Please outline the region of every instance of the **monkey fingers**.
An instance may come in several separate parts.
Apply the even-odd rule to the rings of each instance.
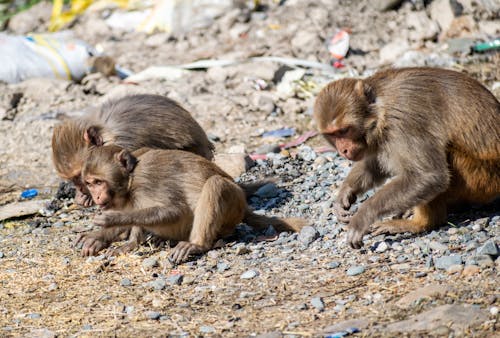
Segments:
[[[93,205],[93,201],[91,196],[82,192],[77,189],[75,197],[75,203],[81,206],[85,207],[89,207]]]
[[[349,210],[346,210],[343,206],[338,203],[335,203],[333,207],[334,211],[338,221],[345,223],[349,223],[350,220],[354,213]]]
[[[82,247],[81,255],[84,256],[94,256],[100,251],[108,247],[109,246],[109,242],[104,241],[101,239],[96,237],[92,234],[88,234],[88,235],[79,236],[75,245],[79,244],[81,241]]]
[[[204,248],[198,245],[188,242],[184,241],[180,241],[172,250],[171,254],[169,259],[172,263],[179,264],[187,260],[189,256],[202,254],[207,251]]]

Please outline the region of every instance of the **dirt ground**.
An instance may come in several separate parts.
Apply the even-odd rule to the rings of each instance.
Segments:
[[[175,336],[235,336],[285,337],[350,335],[352,326],[360,331],[353,335],[366,337],[405,336],[495,337],[498,333],[498,296],[499,264],[498,253],[477,269],[464,265],[458,271],[437,269],[413,236],[396,237],[389,251],[377,252],[378,239],[371,238],[362,253],[347,249],[342,225],[328,217],[311,219],[320,233],[314,242],[305,244],[298,235],[274,236],[266,234],[249,241],[236,237],[196,261],[173,267],[168,260],[169,248],[146,243],[135,252],[117,257],[82,257],[73,244],[77,234],[92,229],[93,209],[81,210],[68,199],[57,199],[57,208],[42,207],[39,212],[0,221],[0,337]],[[495,1],[403,1],[393,9],[383,9],[390,1],[262,1],[265,7],[254,10],[250,2],[225,8],[208,26],[173,35],[163,32],[148,34],[110,28],[104,20],[115,10],[87,11],[67,28],[92,46],[99,46],[121,66],[136,74],[151,66],[179,65],[207,59],[239,61],[231,65],[183,71],[179,77],[153,76],[130,84],[95,72],[77,82],[55,79],[30,79],[14,84],[0,84],[0,208],[20,201],[20,193],[27,188],[38,188],[37,200],[52,200],[60,182],[52,166],[50,141],[54,125],[64,118],[84,114],[86,109],[127,93],[154,93],[168,96],[186,106],[214,142],[218,153],[234,152],[235,147],[252,154],[316,129],[311,117],[315,94],[329,81],[345,77],[367,76],[386,66],[438,66],[469,73],[500,98],[500,53],[470,53],[471,45],[500,36],[500,5]],[[492,240],[498,251],[500,225],[498,207],[467,212],[464,227],[425,235],[422,240],[433,243],[446,236],[447,254],[468,255],[470,237],[482,244]],[[329,65],[331,60],[325,42],[340,28],[350,31],[350,51],[340,68],[285,67],[284,62],[249,60],[253,57],[280,57]],[[48,16],[33,23],[29,14],[44,13],[51,5],[42,3],[12,19],[6,29],[9,34],[47,31]],[[289,139],[261,137],[263,132],[294,126],[296,135]],[[316,201],[302,200],[314,210],[304,217],[318,216],[331,191],[327,188],[327,195]],[[317,136],[304,142],[316,151],[327,144]],[[302,69],[299,78],[286,84],[284,73]],[[275,215],[288,216],[295,205],[271,210]],[[485,238],[476,237],[477,226],[484,217],[489,219],[481,229]],[[316,170],[312,162],[308,173],[296,167],[303,179]],[[362,264],[364,273],[352,274],[348,270]],[[283,179],[278,185],[286,188],[294,181]],[[292,147],[289,152],[294,156],[301,148]],[[453,311],[433,313],[452,306]],[[449,3],[460,3],[461,11]],[[463,236],[456,243],[452,236]],[[253,171],[259,176],[259,166]]]

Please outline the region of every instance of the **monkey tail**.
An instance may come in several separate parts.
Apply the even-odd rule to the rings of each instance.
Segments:
[[[305,219],[297,218],[286,218],[270,217],[254,213],[251,209],[247,209],[243,222],[254,228],[258,230],[265,230],[271,224],[277,232],[285,232],[287,231],[298,232],[309,223]]]
[[[246,199],[248,199],[253,195],[263,186],[267,184],[274,184],[276,183],[276,179],[270,178],[266,178],[268,179],[264,179],[253,182],[242,183],[238,183],[241,189],[242,188],[245,193]]]

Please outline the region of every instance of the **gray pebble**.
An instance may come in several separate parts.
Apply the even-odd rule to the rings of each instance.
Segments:
[[[158,278],[148,283],[148,287],[152,288],[158,291],[163,290],[166,286],[166,280],[163,278]]]
[[[245,272],[240,276],[240,279],[251,279],[256,277],[260,274],[255,270],[249,270]]]
[[[327,268],[331,269],[335,269],[339,267],[340,267],[341,263],[336,261],[332,261],[334,262],[331,262],[327,264]]]
[[[495,257],[499,255],[499,252],[497,244],[495,243],[494,239],[491,239],[487,241],[480,247],[477,250],[478,255],[488,255],[493,256]]]
[[[230,265],[224,262],[219,262],[217,265],[217,270],[220,274],[221,273],[229,269],[230,269]]]
[[[488,255],[476,255],[474,256],[468,257],[466,261],[466,265],[477,265],[484,268],[485,267],[490,267],[494,265],[493,259]]]
[[[83,325],[82,330],[92,330],[93,326],[92,328],[92,325],[88,324],[84,324],[86,325]]]
[[[3,258],[4,257],[4,253],[0,251],[0,258]]]
[[[120,281],[120,285],[125,287],[130,286],[132,285],[132,281],[128,278],[124,278]]]
[[[209,333],[214,333],[215,331],[215,329],[211,326],[206,326],[204,325],[200,327],[199,331],[202,333],[208,334]]]
[[[146,311],[146,313],[145,314],[148,319],[154,320],[158,320],[161,316],[162,315],[158,312],[154,311]]]
[[[436,241],[431,241],[429,244],[429,246],[433,251],[443,253],[447,251],[448,250],[448,246]]]
[[[183,275],[181,274],[176,274],[169,277],[168,278],[168,282],[173,285],[181,285],[183,281]]]
[[[158,266],[158,262],[156,258],[152,257],[149,257],[143,260],[142,266],[146,269],[150,269]]]
[[[365,269],[364,266],[353,266],[349,268],[346,273],[349,276],[355,276],[364,273]]]
[[[310,226],[304,226],[298,235],[298,239],[303,245],[308,246],[316,239],[318,238],[319,234],[314,227]]]
[[[473,240],[472,240],[468,242],[465,249],[466,251],[470,251],[474,250],[479,247],[479,243],[477,241]]]
[[[53,225],[51,226],[56,227],[63,227],[64,225],[64,223],[60,221],[53,223]]]
[[[375,250],[378,253],[382,253],[386,251],[389,247],[387,243],[384,241],[382,242],[380,242],[377,246]]]
[[[38,313],[31,313],[27,315],[27,318],[32,319],[38,319],[42,317],[42,315]]]
[[[313,297],[310,302],[311,302],[311,305],[319,311],[323,311],[325,307],[324,303],[321,297]]]
[[[436,258],[435,257],[434,263],[436,268],[439,269],[445,270],[451,267],[449,266],[462,264],[462,256],[458,255],[450,255],[448,256],[444,256]]]
[[[57,289],[58,289],[58,284],[54,282],[50,284],[49,283],[48,290],[49,291],[53,291]]]
[[[275,184],[273,183],[268,183],[258,189],[255,193],[255,195],[261,198],[272,198],[278,196],[279,192],[279,190]]]

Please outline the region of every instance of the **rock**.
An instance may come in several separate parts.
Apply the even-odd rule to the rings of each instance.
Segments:
[[[319,234],[315,228],[311,226],[304,226],[298,235],[298,241],[300,242],[305,246],[309,246],[314,240],[318,238]]]
[[[436,241],[431,241],[429,244],[429,248],[436,252],[443,253],[447,251],[448,250],[448,246]]]
[[[464,268],[462,264],[457,264],[449,266],[446,270],[449,274],[459,273],[463,271]]]
[[[163,290],[166,286],[166,280],[163,278],[158,278],[146,284],[147,286],[148,287],[153,289],[157,291],[159,291]]]
[[[4,257],[4,253],[0,251],[0,259]]]
[[[470,37],[474,36],[478,29],[477,25],[472,15],[464,15],[466,16],[461,16],[453,19],[451,23],[449,28],[441,34],[441,38],[451,38]]]
[[[17,202],[12,203],[0,206],[0,221],[16,217],[26,216],[36,214],[43,208],[44,208],[46,204],[50,202],[49,198],[44,200],[33,200]]]
[[[499,312],[499,308],[495,306],[494,306],[489,309],[491,310],[489,310],[491,315],[495,317],[497,316]]]
[[[342,321],[327,327],[322,330],[321,332],[325,333],[326,336],[331,336],[327,333],[340,332],[345,331],[349,329],[356,328],[361,330],[367,328],[370,324],[370,322],[364,319],[352,319],[348,320]]]
[[[364,266],[352,266],[347,270],[346,274],[349,276],[355,276],[361,274],[365,272],[365,270]]]
[[[467,328],[482,323],[488,319],[487,313],[483,310],[476,306],[456,304],[450,305],[443,305],[413,316],[406,320],[390,324],[386,328],[387,332],[410,332],[414,335],[416,331],[427,331],[434,330],[443,325],[448,326],[453,330],[459,331],[463,331]]]
[[[220,167],[233,178],[239,177],[241,175],[254,165],[253,160],[247,155],[243,153],[227,153],[223,154],[215,154],[215,163]]]
[[[161,317],[161,313],[154,311],[146,311],[145,314],[147,318],[153,320],[157,320]]]
[[[255,195],[262,198],[271,198],[275,197],[279,195],[279,190],[277,186],[273,183],[267,183],[256,191],[254,195]]]
[[[168,282],[172,285],[181,285],[183,281],[183,277],[185,277],[181,274],[176,274],[167,278]]]
[[[498,21],[479,21],[478,23],[479,31],[490,36],[496,36],[500,35],[500,22]]]
[[[399,6],[403,1],[401,0],[373,0],[371,2],[376,10],[381,11],[385,11],[393,9]]]
[[[410,28],[409,35],[410,40],[415,41],[419,41],[432,40],[436,38],[439,32],[439,26],[433,21],[428,17],[425,11],[419,11],[417,12],[411,12],[407,14],[406,19],[408,27]]]
[[[336,269],[336,268],[340,267],[341,263],[336,261],[334,261],[329,263],[328,263],[326,267],[329,269]]]
[[[466,265],[478,265],[483,268],[488,267],[492,267],[494,266],[494,262],[490,255],[476,255],[468,258],[466,262]]]
[[[29,313],[31,314],[27,314],[26,317],[30,319],[38,319],[42,317],[43,316],[39,313]]]
[[[16,34],[20,35],[24,35],[28,33],[37,32],[46,32],[48,29],[48,18],[50,18],[52,9],[52,4],[49,2],[41,1],[28,9],[20,12],[9,19],[8,26],[9,30]]]
[[[217,263],[217,270],[220,274],[221,273],[229,269],[230,269],[230,265],[224,262],[219,262],[221,263]]]
[[[435,0],[430,4],[429,9],[431,18],[438,23],[441,30],[443,32],[447,31],[451,24],[455,16],[452,6],[450,4],[451,0]]]
[[[396,303],[397,306],[403,308],[407,308],[419,300],[425,298],[431,299],[441,297],[447,294],[450,290],[450,288],[444,285],[434,284],[429,284],[411,292],[399,299]]]
[[[281,149],[279,145],[275,144],[264,144],[256,149],[255,152],[255,153],[259,154],[278,153],[282,150]]]
[[[52,331],[46,328],[41,328],[39,329],[35,329],[31,330],[29,334],[24,337],[27,337],[46,338],[54,338],[58,336]]]
[[[143,268],[147,269],[151,269],[159,266],[157,259],[153,257],[149,257],[145,259],[144,260],[142,263]]]
[[[269,332],[257,335],[256,338],[282,338],[283,336],[283,334],[282,333],[278,331],[273,331],[275,332]]]
[[[323,311],[325,307],[324,303],[321,297],[313,297],[311,300],[311,305],[319,311]]]
[[[437,269],[447,270],[450,266],[460,264],[461,266],[462,262],[462,256],[458,255],[448,255],[450,256],[445,256],[439,257],[434,259],[434,264]]]
[[[50,284],[49,283],[48,290],[49,291],[53,291],[58,289],[58,284],[54,282]]]
[[[386,251],[389,247],[387,243],[383,241],[384,242],[380,242],[377,246],[375,250],[375,252],[380,253],[382,253]]]
[[[490,239],[477,249],[477,254],[480,255],[487,255],[495,257],[499,255],[499,252],[498,245],[496,244],[494,239]]]
[[[394,41],[387,44],[380,49],[379,54],[380,63],[385,64],[394,62],[399,57],[405,53],[410,47],[406,39],[395,39]]]
[[[245,272],[240,276],[240,279],[252,279],[258,276],[259,275],[258,271],[254,270],[249,270]]]
[[[465,276],[472,276],[477,274],[480,272],[480,268],[478,266],[474,265],[467,265],[463,270],[462,275]]]
[[[132,281],[128,278],[124,278],[120,281],[120,285],[125,287],[130,286],[132,285]]]
[[[206,326],[204,325],[199,328],[199,330],[200,332],[205,334],[214,333],[215,331],[215,329],[211,326]]]

